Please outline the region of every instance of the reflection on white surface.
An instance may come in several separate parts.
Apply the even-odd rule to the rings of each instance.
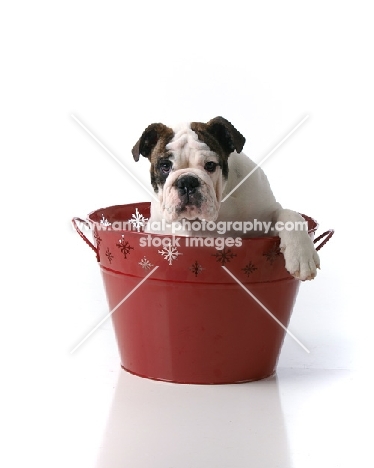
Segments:
[[[304,468],[369,466],[371,435],[368,429],[372,407],[368,393],[356,374],[343,370],[278,369],[278,376],[256,382],[242,384],[205,386],[164,383],[136,377],[124,371],[120,371],[99,455],[95,468],[118,468],[126,466],[137,468],[191,467],[198,468],[208,467],[229,468],[256,467]]]
[[[123,371],[119,374],[118,381],[98,462],[95,468],[150,467],[233,467],[254,466],[258,468],[279,466],[284,467],[290,466],[289,449],[283,414],[280,400],[278,383],[276,377],[248,384],[202,386],[198,385],[185,385],[157,382],[137,377]]]

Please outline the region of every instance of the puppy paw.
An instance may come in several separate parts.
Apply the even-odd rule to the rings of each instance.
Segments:
[[[315,279],[317,271],[320,267],[320,262],[318,254],[315,249],[313,243],[309,237],[303,237],[304,238],[293,239],[288,242],[281,244],[281,252],[283,252],[286,270],[296,278],[302,281]]]

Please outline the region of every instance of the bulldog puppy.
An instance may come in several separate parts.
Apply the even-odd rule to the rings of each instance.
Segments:
[[[319,264],[319,258],[306,229],[276,229],[275,226],[296,224],[305,221],[298,213],[284,208],[276,201],[264,171],[242,152],[245,141],[244,136],[228,121],[222,117],[217,117],[206,123],[194,122],[171,128],[161,123],[153,123],[146,128],[131,152],[136,162],[141,155],[149,159],[151,182],[158,200],[152,201],[150,222],[164,220],[168,223],[179,222],[184,220],[227,221],[261,221],[263,225],[271,224],[272,228],[266,232],[258,230],[244,236],[280,235],[280,249],[284,255],[286,269],[295,277],[301,280],[309,280],[315,278]],[[213,233],[186,230],[178,235],[205,236]],[[221,201],[234,189],[233,193],[223,202]],[[226,232],[225,236],[231,236],[230,232]],[[243,181],[250,172],[250,177]]]

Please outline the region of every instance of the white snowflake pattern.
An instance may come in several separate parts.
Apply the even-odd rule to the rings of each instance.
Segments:
[[[163,248],[163,250],[158,250],[158,253],[162,255],[165,260],[168,260],[169,265],[172,265],[173,260],[178,259],[176,258],[180,255],[184,255],[182,253],[178,252],[177,248],[170,244]]]
[[[145,270],[149,270],[152,266],[153,268],[153,264],[151,264],[149,260],[145,259],[147,258],[145,256],[138,264]]]
[[[100,222],[101,225],[106,226],[106,227],[111,225],[111,223],[105,218],[103,214],[102,215]]]
[[[128,222],[132,224],[135,229],[139,232],[141,228],[144,228],[148,220],[148,218],[146,218],[140,213],[139,212],[137,207],[136,210],[135,214],[132,214],[132,219],[128,220]]]

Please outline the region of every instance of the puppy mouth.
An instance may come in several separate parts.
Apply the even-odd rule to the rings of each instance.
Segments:
[[[165,196],[162,204],[162,208],[165,219],[169,222],[177,221],[183,218],[188,220],[205,219],[211,220],[217,217],[218,213],[218,208],[215,194],[207,182],[196,174],[192,172],[184,172],[171,183],[165,190]]]
[[[180,177],[173,184],[178,195],[179,201],[178,205],[176,207],[176,213],[179,217],[185,214],[189,217],[197,214],[201,212],[202,196],[200,189],[201,183],[199,178],[191,174],[187,174]]]

